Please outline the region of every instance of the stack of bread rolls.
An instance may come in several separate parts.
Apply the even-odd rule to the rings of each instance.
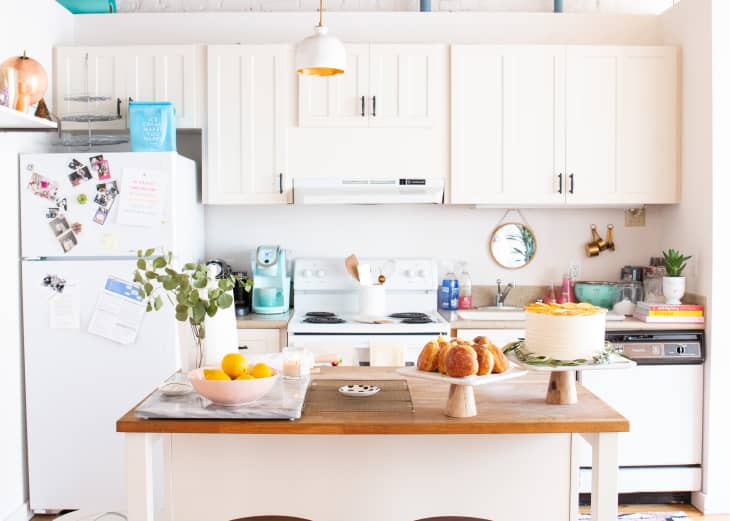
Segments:
[[[509,368],[509,362],[503,352],[486,337],[478,336],[472,341],[457,338],[450,340],[440,337],[438,339],[427,342],[418,357],[417,366],[419,370],[430,372],[437,372],[452,377],[464,377],[474,375],[480,376],[503,373]]]

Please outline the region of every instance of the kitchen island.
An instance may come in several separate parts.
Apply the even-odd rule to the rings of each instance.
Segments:
[[[129,520],[222,521],[255,514],[295,515],[318,521],[409,521],[429,516],[449,514],[471,515],[500,521],[575,520],[578,516],[576,441],[580,435],[593,445],[593,521],[615,521],[617,513],[617,433],[629,431],[629,421],[578,384],[578,404],[567,406],[545,404],[546,378],[529,374],[517,379],[476,388],[477,416],[458,420],[444,416],[448,385],[419,379],[408,379],[415,413],[345,412],[306,414],[298,421],[164,420],[139,419],[132,409],[117,422],[117,431],[126,434]],[[340,367],[324,369],[313,378],[360,380],[403,379],[391,368]],[[153,502],[153,446],[161,442],[164,464],[164,497],[161,507]]]

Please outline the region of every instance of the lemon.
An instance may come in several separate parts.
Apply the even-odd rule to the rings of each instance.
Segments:
[[[248,362],[245,356],[239,353],[230,353],[225,355],[221,364],[222,369],[231,379],[235,379],[248,371]]]
[[[251,380],[256,378],[250,374],[246,373],[244,373],[236,378],[236,380]]]
[[[204,371],[204,376],[206,380],[232,380],[224,371],[217,369],[209,369],[205,368]]]
[[[266,378],[272,376],[272,371],[271,367],[264,363],[258,363],[253,366],[250,372],[251,375],[256,378]]]

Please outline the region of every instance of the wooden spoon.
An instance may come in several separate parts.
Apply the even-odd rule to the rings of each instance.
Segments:
[[[355,280],[359,282],[358,269],[357,271],[358,262],[357,258],[353,253],[345,259],[345,265],[347,270]]]

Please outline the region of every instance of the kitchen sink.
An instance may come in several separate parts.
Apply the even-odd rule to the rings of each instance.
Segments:
[[[493,306],[489,306],[470,310],[458,310],[458,316],[465,320],[476,320],[509,321],[521,321],[525,320],[525,313],[524,308],[513,306],[505,306],[501,307]]]

